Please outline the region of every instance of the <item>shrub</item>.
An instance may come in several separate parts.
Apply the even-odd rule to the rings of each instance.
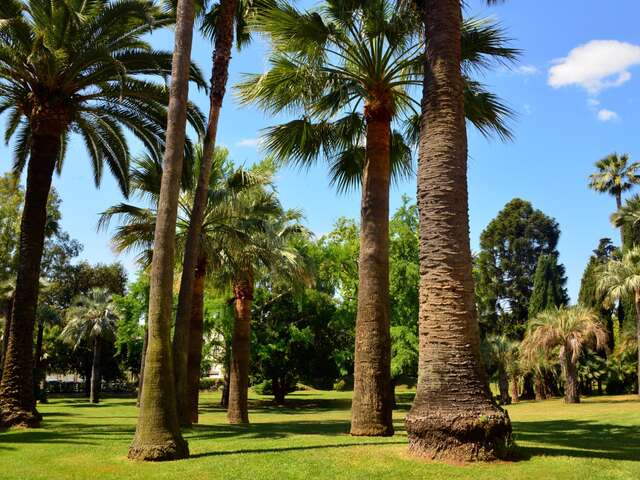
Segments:
[[[222,388],[224,384],[224,380],[219,378],[201,378],[199,382],[199,389],[202,390],[216,391],[221,388]]]

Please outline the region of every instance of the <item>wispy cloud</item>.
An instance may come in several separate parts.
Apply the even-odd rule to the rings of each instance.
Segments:
[[[529,76],[536,75],[540,73],[540,70],[534,65],[528,65],[524,64],[526,65],[521,65],[516,68],[513,70],[516,74],[524,76]]]
[[[597,95],[602,89],[617,87],[625,83],[631,79],[630,68],[640,64],[640,46],[629,43],[613,40],[594,40],[572,49],[567,56],[556,61],[555,65],[550,68],[548,82],[551,87],[558,88],[573,85],[581,86],[591,95]]]
[[[242,139],[235,144],[237,147],[256,148],[259,144],[261,139],[257,138],[244,138],[246,139]]]
[[[598,119],[602,122],[608,122],[615,121],[620,119],[619,115],[615,112],[607,109],[602,109],[600,110],[599,110],[597,115]]]

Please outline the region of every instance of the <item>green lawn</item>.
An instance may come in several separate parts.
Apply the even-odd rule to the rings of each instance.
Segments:
[[[78,399],[52,399],[50,404],[40,407],[45,419],[42,429],[35,430],[16,430],[0,433],[0,479],[182,479],[189,480],[212,479],[238,480],[285,479],[492,479],[524,480],[529,479],[568,479],[587,480],[640,479],[640,403],[632,396],[590,398],[578,405],[565,405],[559,400],[520,403],[509,408],[518,445],[519,461],[455,466],[416,460],[407,456],[403,419],[412,395],[406,392],[395,414],[397,433],[393,438],[353,438],[348,435],[350,393],[322,392],[297,392],[291,396],[288,408],[276,408],[254,396],[251,418],[254,423],[248,427],[229,426],[225,422],[225,413],[217,407],[217,395],[207,394],[202,400],[201,424],[186,432],[192,455],[189,460],[159,464],[132,463],[125,458],[134,431],[136,411],[133,399],[109,398],[97,407]]]

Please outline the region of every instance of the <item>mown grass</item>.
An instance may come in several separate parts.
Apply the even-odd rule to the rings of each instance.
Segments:
[[[393,438],[353,438],[348,435],[350,393],[306,391],[292,394],[287,407],[274,407],[263,397],[252,397],[251,426],[245,427],[226,425],[224,411],[217,407],[218,395],[207,394],[202,397],[201,423],[185,432],[192,455],[188,460],[158,464],[133,463],[125,458],[135,428],[136,410],[133,399],[113,398],[95,406],[82,399],[58,398],[41,407],[45,420],[42,428],[37,430],[16,430],[0,433],[0,479],[182,479],[189,480],[212,479],[238,480],[287,479],[489,479],[493,480],[562,479],[591,480],[640,479],[640,402],[633,396],[591,398],[578,405],[566,405],[560,400],[525,402],[509,407],[517,442],[518,461],[465,465],[450,465],[417,460],[407,455],[403,420],[412,395],[404,392],[394,416],[397,432]]]

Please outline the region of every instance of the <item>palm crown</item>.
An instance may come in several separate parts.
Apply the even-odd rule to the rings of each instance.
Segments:
[[[67,324],[61,334],[62,338],[74,344],[76,349],[83,340],[106,340],[114,338],[118,317],[117,308],[112,296],[108,290],[103,288],[94,288],[87,293],[76,298],[67,313]]]
[[[105,163],[116,178],[124,193],[128,193],[128,174],[129,150],[123,127],[129,130],[150,150],[160,153],[163,145],[168,88],[144,79],[140,75],[169,75],[171,71],[171,53],[153,50],[142,37],[156,28],[167,26],[173,21],[150,0],[94,1],[72,0],[63,2],[52,0],[3,0],[0,4],[0,112],[9,112],[5,137],[8,142],[16,134],[15,153],[15,169],[21,171],[28,160],[33,138],[40,131],[61,137],[57,168],[61,170],[67,143],[71,132],[81,137],[91,160],[96,184],[100,183]],[[202,114],[191,104],[188,115],[191,123],[202,132]],[[206,85],[195,65],[192,69],[192,79],[202,86]]]
[[[618,198],[623,192],[627,191],[640,182],[640,178],[637,173],[640,168],[640,162],[629,163],[629,156],[625,154],[620,155],[616,154],[612,154],[598,161],[595,165],[599,171],[589,176],[590,180],[589,186],[594,190],[601,193],[607,193]]]

